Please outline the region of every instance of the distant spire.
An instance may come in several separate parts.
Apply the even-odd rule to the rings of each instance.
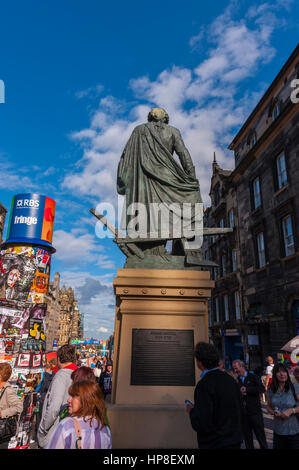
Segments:
[[[213,165],[213,172],[215,172],[215,170],[219,168],[218,161],[217,163],[216,157],[216,153],[214,150],[214,157],[212,167]]]

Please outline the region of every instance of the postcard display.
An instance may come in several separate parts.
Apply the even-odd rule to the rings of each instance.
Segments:
[[[37,389],[43,377],[46,361],[45,351],[46,341],[46,330],[45,325],[47,306],[47,298],[50,275],[51,255],[54,251],[49,242],[43,245],[43,239],[39,245],[29,245],[24,238],[23,243],[11,244],[8,239],[1,247],[0,260],[0,362],[8,362],[12,366],[13,372],[9,382],[23,402],[23,411],[20,416],[16,437],[11,439],[8,448],[27,448],[32,437],[34,417],[38,409],[38,398]]]

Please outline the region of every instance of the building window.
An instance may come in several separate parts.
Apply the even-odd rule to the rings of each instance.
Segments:
[[[249,145],[250,149],[253,148],[257,141],[256,131],[255,133],[254,131],[250,137],[249,141]]]
[[[219,299],[217,296],[215,299],[215,309],[216,319],[216,323],[219,323],[220,322],[219,311]]]
[[[240,301],[239,292],[237,291],[236,290],[234,294],[235,306],[235,313],[237,321],[239,318],[240,320]]]
[[[234,211],[235,210],[231,209],[228,214],[229,222],[229,226],[230,228],[234,228],[235,224],[234,223]]]
[[[287,176],[285,160],[285,156],[286,155],[282,154],[277,158],[276,162],[277,176],[278,185],[278,189],[280,189],[287,184]]]
[[[225,221],[223,217],[219,222],[219,228],[224,228],[225,224]],[[223,234],[219,236],[221,237],[225,236],[223,235]]]
[[[209,326],[212,326],[213,324],[212,312],[211,305],[211,299],[208,299],[208,312]]]
[[[280,112],[280,104],[278,103],[277,102],[273,108],[272,113],[272,119],[273,121],[279,116]]]
[[[257,241],[258,259],[258,263],[260,268],[266,265],[265,253],[264,236],[263,232],[260,232],[257,236]]]
[[[214,191],[214,204],[216,207],[219,203],[220,199],[220,190],[219,186],[217,186]]]
[[[226,322],[229,321],[229,312],[228,299],[228,295],[224,295],[224,304],[225,320]]]
[[[224,253],[221,257],[221,266],[222,276],[226,276],[227,272],[226,265],[227,263],[226,256]]]
[[[232,270],[233,272],[237,271],[237,249],[233,249],[232,252]]]
[[[291,215],[289,215],[282,219],[282,227],[284,244],[285,252],[285,256],[289,256],[295,253],[294,239]]]
[[[261,206],[261,199],[260,184],[259,177],[258,177],[253,181],[252,185],[253,191],[253,197],[254,209],[255,209]]]

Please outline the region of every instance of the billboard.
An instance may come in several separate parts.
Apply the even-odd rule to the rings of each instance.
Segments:
[[[106,346],[106,343],[102,340],[95,339],[91,338],[83,338],[81,339],[75,339],[71,340],[71,344],[89,345],[101,345],[105,343]]]
[[[33,193],[25,193],[16,195],[13,197],[7,234],[7,238],[5,241],[5,245],[8,243],[18,243],[39,244],[50,248],[54,251],[52,244],[53,230],[55,214],[55,201],[49,197]]]
[[[33,246],[11,245],[0,251],[0,298],[13,301],[19,301],[37,303],[46,303],[48,299],[47,296],[50,277],[51,250]]]

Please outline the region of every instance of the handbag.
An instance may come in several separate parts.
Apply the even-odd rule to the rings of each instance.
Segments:
[[[4,442],[9,441],[11,437],[12,437],[16,434],[18,418],[18,415],[14,415],[6,418],[0,418],[0,442]],[[5,392],[6,388],[5,387],[1,394],[0,398],[0,402]]]
[[[294,397],[295,403],[295,408],[296,406],[298,401],[297,398],[294,386],[291,382],[291,389]],[[299,417],[298,413],[296,413],[296,417],[299,422]]]
[[[99,368],[97,367],[93,369],[95,377],[98,378],[102,375],[101,374],[102,370]]]
[[[59,419],[60,421],[65,418],[69,416],[69,407],[67,403],[62,405],[59,411]]]

